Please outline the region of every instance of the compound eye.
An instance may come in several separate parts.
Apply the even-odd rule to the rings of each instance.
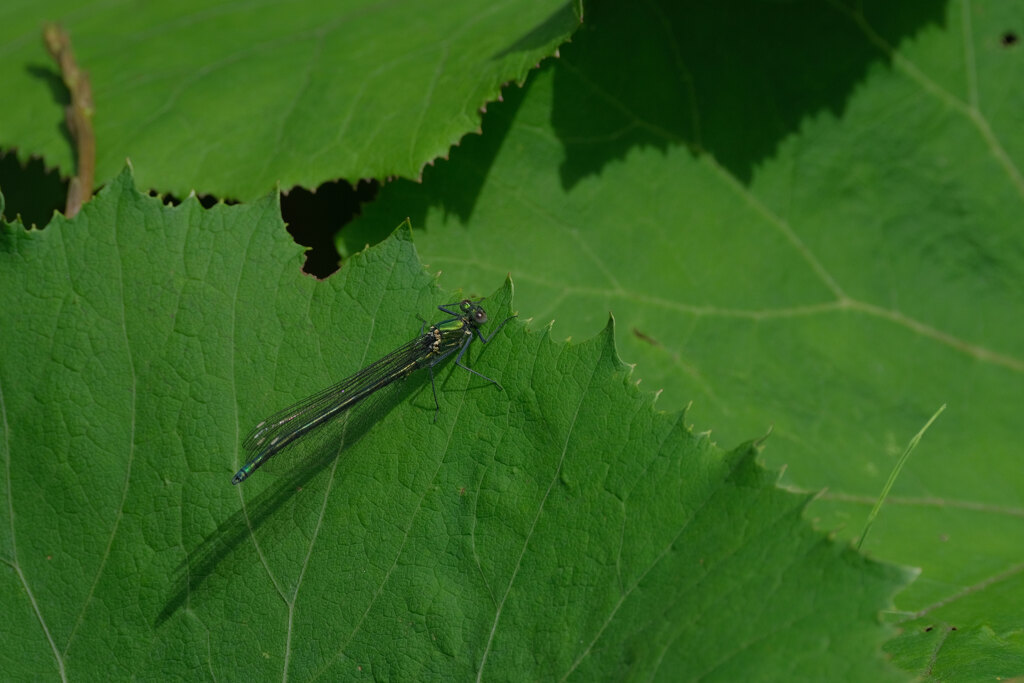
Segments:
[[[483,324],[488,320],[486,312],[481,308],[477,308],[473,315],[475,322],[479,324]]]

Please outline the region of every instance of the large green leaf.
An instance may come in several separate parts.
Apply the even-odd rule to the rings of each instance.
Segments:
[[[327,180],[418,176],[424,165],[443,155],[464,135],[480,128],[480,109],[497,97],[502,83],[522,79],[539,61],[552,54],[580,23],[578,0],[527,0],[483,5],[478,2],[381,2],[226,3],[192,2],[83,5],[77,2],[12,0],[0,6],[0,88],[13,106],[0,107],[0,145],[15,146],[23,157],[40,155],[70,174],[73,148],[63,132],[65,93],[54,63],[44,50],[41,28],[45,21],[60,21],[69,30],[78,62],[90,74],[96,109],[97,183],[107,182],[130,156],[142,185],[184,196],[192,189],[222,197],[255,198],[280,185],[315,187]]]
[[[299,255],[283,230],[275,200],[205,211],[193,198],[173,209],[139,193],[125,173],[71,221],[57,220],[42,232],[0,227],[0,326],[7,342],[0,358],[0,524],[2,669],[10,679],[234,678],[460,680],[613,679],[893,679],[880,648],[889,631],[877,618],[907,576],[814,532],[802,514],[809,497],[781,491],[755,461],[755,443],[725,453],[637,389],[616,354],[612,327],[583,344],[566,345],[513,320],[488,344],[471,347],[468,363],[503,384],[504,391],[452,365],[436,373],[441,410],[435,423],[428,377],[415,375],[371,407],[372,420],[345,424],[301,452],[284,454],[239,487],[230,485],[245,430],[264,414],[341,377],[411,336],[442,296],[420,264],[407,230],[356,256],[331,280],[318,282],[299,273]],[[511,310],[511,283],[485,301],[495,324]],[[330,457],[343,438],[348,442],[342,458]]]
[[[786,465],[786,484],[802,490],[826,490],[809,510],[821,526],[855,538],[906,443],[942,403],[950,407],[929,430],[901,476],[864,547],[877,556],[923,569],[922,577],[900,596],[894,618],[904,634],[888,648],[906,670],[940,679],[957,678],[965,661],[976,661],[975,675],[989,677],[1024,674],[1024,564],[1024,474],[1017,445],[1024,402],[1024,235],[1019,217],[1024,190],[1020,167],[1024,151],[1024,53],[1020,46],[1024,6],[1019,0],[936,2],[753,2],[594,4],[572,45],[485,119],[483,137],[468,142],[417,184],[399,182],[388,187],[341,244],[361,245],[408,215],[424,234],[416,239],[425,262],[444,270],[446,282],[480,285],[510,271],[517,280],[517,302],[543,320],[553,316],[561,333],[584,338],[600,328],[605,310],[615,312],[620,348],[649,389],[664,389],[659,405],[674,409],[693,401],[692,417],[730,445],[774,424],[765,458],[776,467]]]

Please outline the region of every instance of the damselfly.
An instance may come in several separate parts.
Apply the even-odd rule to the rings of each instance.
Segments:
[[[513,316],[505,319],[487,338],[479,329],[489,318],[479,303],[466,299],[460,302],[437,307],[451,317],[431,326],[416,338],[334,385],[272,415],[258,424],[246,437],[242,444],[249,458],[233,477],[232,484],[241,483],[270,459],[309,433],[343,415],[371,395],[421,368],[429,368],[436,409],[440,410],[433,381],[433,368],[457,351],[455,364],[501,388],[498,382],[462,364],[461,359],[476,335],[483,344],[489,342]]]

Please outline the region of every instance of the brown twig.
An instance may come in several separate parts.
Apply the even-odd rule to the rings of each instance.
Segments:
[[[77,214],[81,207],[91,197],[95,170],[95,138],[92,123],[94,107],[88,73],[77,66],[71,46],[69,34],[59,24],[49,23],[44,28],[44,41],[50,53],[58,63],[63,80],[70,94],[71,102],[66,111],[66,120],[69,131],[76,144],[76,163],[77,173],[70,182],[66,204],[65,215],[70,218]]]

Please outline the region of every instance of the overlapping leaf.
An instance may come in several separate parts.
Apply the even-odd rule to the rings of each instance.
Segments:
[[[0,8],[4,36],[0,41],[0,90],[16,96],[17,104],[0,110],[0,145],[16,147],[23,158],[38,154],[70,175],[74,166],[61,108],[67,94],[42,43],[43,22],[58,21],[69,31],[78,63],[90,75],[95,103],[98,184],[117,175],[127,156],[134,160],[140,185],[183,196],[191,191],[251,200],[281,186],[315,187],[328,180],[418,176],[422,168],[479,125],[479,110],[496,97],[503,82],[521,81],[538,62],[553,54],[580,23],[579,2],[531,0],[482,5],[476,2],[210,3],[149,3],[133,6],[14,0]]]

